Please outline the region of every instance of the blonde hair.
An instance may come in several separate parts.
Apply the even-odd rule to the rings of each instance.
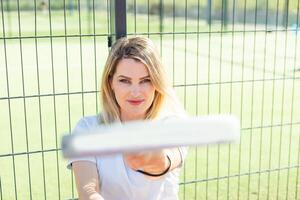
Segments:
[[[122,38],[116,41],[116,42],[112,47],[108,56],[104,69],[102,76],[101,91],[101,99],[103,112],[101,118],[102,123],[110,123],[120,121],[120,109],[115,97],[114,92],[111,87],[110,81],[114,74],[119,61],[125,58],[130,58],[143,63],[146,67],[150,76],[151,81],[155,89],[155,93],[153,102],[146,114],[145,119],[153,119],[157,117],[159,113],[164,102],[167,91],[169,87],[166,80],[166,75],[162,65],[161,60],[153,43],[150,39],[142,37],[137,36],[130,38]]]

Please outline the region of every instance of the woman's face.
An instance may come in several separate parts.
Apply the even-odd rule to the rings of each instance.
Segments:
[[[116,67],[116,70],[111,81],[111,87],[114,92],[117,102],[120,108],[122,121],[135,120],[139,120],[144,119],[146,113],[153,101],[155,92],[155,88],[152,84],[148,71],[145,65],[142,63],[133,59],[127,58],[121,60]]]

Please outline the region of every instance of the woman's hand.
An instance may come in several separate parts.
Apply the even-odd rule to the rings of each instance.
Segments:
[[[138,153],[126,154],[123,155],[126,164],[134,170],[142,170],[149,173],[154,174],[159,174],[166,170],[169,166],[170,162],[167,158],[167,154],[166,150],[161,150],[159,151],[150,151]]]

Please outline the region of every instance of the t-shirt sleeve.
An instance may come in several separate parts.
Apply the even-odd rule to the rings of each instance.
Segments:
[[[76,134],[88,132],[90,129],[90,128],[86,119],[84,118],[83,118],[79,120],[79,121],[76,125],[74,129],[73,129],[71,134]],[[91,156],[92,157],[78,157],[70,159],[67,159],[67,168],[70,169],[72,168],[72,164],[73,162],[82,161],[88,161],[94,163],[96,163],[96,158]]]
[[[181,162],[179,166],[177,167],[180,168],[184,165],[184,162],[188,152],[188,147],[180,147],[178,148],[181,158]]]

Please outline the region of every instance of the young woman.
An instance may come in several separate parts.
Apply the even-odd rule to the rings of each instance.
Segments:
[[[167,83],[165,74],[158,54],[153,43],[149,39],[141,37],[121,38],[115,43],[110,52],[103,72],[101,88],[102,113],[97,116],[84,117],[78,123],[73,131],[73,135],[79,132],[86,132],[98,126],[105,125],[112,123],[122,123],[133,120],[167,120],[173,117],[184,117],[185,113],[174,92]],[[187,150],[183,147],[130,154],[119,154],[107,156],[78,158],[75,160],[69,160],[69,166],[73,169],[75,176],[78,194],[80,199],[131,200],[174,200],[178,199],[178,182],[179,170],[184,160]]]

